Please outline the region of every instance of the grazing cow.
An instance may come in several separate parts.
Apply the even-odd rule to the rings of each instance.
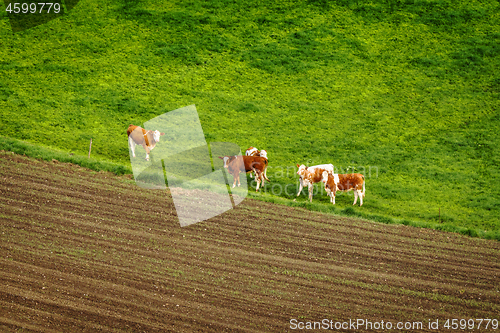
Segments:
[[[142,145],[146,152],[146,160],[149,161],[149,152],[154,148],[156,144],[165,133],[161,132],[157,130],[154,131],[150,130],[147,131],[141,127],[130,124],[127,131],[129,146],[131,150],[134,158],[135,156],[135,145]]]
[[[316,183],[321,182],[322,178],[322,173],[325,171],[331,171],[333,174],[333,164],[328,164],[318,165],[309,167],[302,165],[297,164],[298,169],[297,173],[300,177],[300,185],[299,190],[297,196],[299,196],[304,186],[308,186],[309,199],[312,203],[313,189],[313,184]]]
[[[346,174],[333,174],[333,172],[325,171],[322,174],[322,182],[325,183],[325,189],[330,197],[333,204],[335,204],[335,197],[336,191],[342,191],[346,192],[354,189],[354,201],[353,205],[355,205],[359,196],[360,200],[360,206],[362,206],[365,195],[365,180],[363,175],[358,173]]]
[[[238,181],[238,186],[240,186],[240,180],[239,176],[240,172],[255,172],[256,176],[257,184],[256,191],[258,191],[261,180],[264,186],[264,179],[269,180],[265,175],[264,171],[268,164],[267,159],[261,157],[255,156],[240,156],[236,155],[234,156],[230,156],[218,157],[224,161],[224,166],[233,177],[234,178],[233,189],[236,185],[236,181]]]
[[[251,146],[251,147],[248,148],[245,153],[246,156],[258,156],[263,157],[267,159],[267,152],[266,150],[262,150],[260,151],[256,148]],[[267,165],[265,170],[264,171],[266,180],[267,178]],[[250,177],[253,178],[253,174],[251,173],[250,172]]]

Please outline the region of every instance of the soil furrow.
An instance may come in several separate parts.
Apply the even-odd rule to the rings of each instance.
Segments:
[[[425,324],[421,332],[429,331],[428,320],[453,318],[498,318],[500,307],[500,242],[470,238],[460,235],[399,225],[389,225],[319,213],[247,199],[233,210],[188,227],[180,228],[169,190],[146,190],[138,187],[127,177],[117,177],[108,173],[91,171],[69,164],[38,161],[24,157],[0,152],[0,284],[5,287],[0,292],[0,329],[40,332],[99,331],[120,332],[137,331],[160,332],[250,332],[289,331],[292,317],[302,321],[320,321],[325,318],[342,321],[360,318],[376,321],[421,321]]]

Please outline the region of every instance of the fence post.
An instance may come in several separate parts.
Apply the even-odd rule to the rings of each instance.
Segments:
[[[90,158],[91,151],[92,145],[92,139],[91,137],[90,142],[89,151],[88,158]]]

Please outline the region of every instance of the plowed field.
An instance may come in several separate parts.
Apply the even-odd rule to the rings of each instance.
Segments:
[[[140,189],[128,178],[90,171],[74,165],[42,161],[0,152],[0,331],[5,332],[260,332],[283,332],[320,322],[323,328],[361,319],[376,325],[391,323],[394,332],[399,321],[408,328],[400,331],[443,331],[446,319],[500,318],[500,242],[399,225],[388,225],[318,213],[246,199],[236,208],[209,220],[181,229],[168,191]],[[439,330],[429,330],[429,321],[439,320]],[[422,322],[424,326],[409,328],[414,322]],[[366,331],[370,326],[360,326],[358,331]]]

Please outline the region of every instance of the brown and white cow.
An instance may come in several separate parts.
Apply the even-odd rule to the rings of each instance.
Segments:
[[[321,182],[322,178],[323,171],[330,171],[333,173],[333,164],[325,164],[308,167],[304,165],[297,164],[298,169],[297,173],[300,177],[300,185],[299,190],[297,196],[299,196],[304,186],[308,186],[309,199],[312,203],[313,189],[313,184],[316,183]]]
[[[359,196],[360,200],[360,206],[362,206],[365,195],[365,180],[363,175],[358,173],[346,174],[334,174],[333,172],[325,171],[322,174],[322,181],[325,185],[325,189],[330,197],[331,202],[335,205],[335,196],[337,191],[341,191],[346,192],[353,190],[354,192],[354,201],[353,205],[355,205]]]
[[[142,145],[146,152],[146,157],[145,159],[149,161],[149,155],[150,151],[154,148],[159,141],[161,136],[162,136],[166,133],[160,132],[157,130],[154,131],[150,130],[147,131],[141,127],[130,124],[127,131],[129,146],[132,152],[133,157],[135,157],[135,145]]]
[[[267,159],[267,151],[265,150],[260,150],[260,151],[256,148],[252,146],[245,151],[245,155],[248,156],[258,156],[263,157]],[[267,165],[264,171],[265,177],[267,180]],[[253,177],[252,172],[251,171],[250,176],[252,179]]]
[[[264,186],[264,179],[269,180],[265,175],[265,170],[268,164],[267,159],[257,156],[240,156],[236,155],[234,156],[230,156],[218,157],[224,161],[224,166],[233,177],[234,178],[233,189],[236,185],[236,181],[240,187],[240,173],[243,172],[247,173],[253,171],[256,175],[257,184],[256,191],[258,191],[261,181]]]

